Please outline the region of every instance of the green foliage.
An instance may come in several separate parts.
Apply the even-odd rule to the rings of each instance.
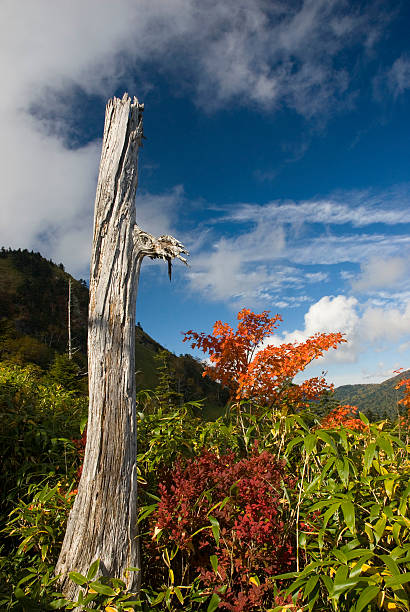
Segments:
[[[64,353],[67,348],[67,316],[68,282],[70,278],[72,283],[71,300],[71,323],[73,340],[84,356],[86,352],[86,328],[88,301],[88,291],[84,281],[77,281],[64,272],[64,268],[44,259],[40,254],[22,250],[2,250],[0,254],[0,270],[1,274],[0,293],[0,321],[3,326],[0,332],[7,332],[5,336],[0,333],[0,359],[16,359],[13,355],[19,355],[20,366],[32,361],[46,368],[52,360],[55,352]],[[38,347],[38,356],[34,347]],[[41,354],[42,363],[38,362]],[[33,340],[39,343],[34,346]]]
[[[70,359],[67,354],[56,354],[53,362],[49,370],[48,374],[51,381],[64,387],[65,389],[85,393],[87,392],[87,379],[81,372],[81,368],[76,359]]]
[[[22,367],[2,362],[0,366],[0,518],[4,544],[0,553],[0,600],[7,593],[10,598],[13,590],[22,580],[33,601],[41,602],[46,597],[52,584],[53,568],[65,528],[66,516],[71,502],[61,490],[69,492],[73,485],[79,465],[79,457],[73,439],[79,437],[79,424],[87,409],[87,400],[83,397],[75,397],[74,393],[46,380],[37,366]],[[12,608],[24,604],[14,594],[9,603]],[[33,602],[26,602],[28,609],[35,609]],[[0,609],[7,609],[5,604],[0,604]]]
[[[373,426],[363,417],[368,426],[367,430],[361,433],[343,428],[327,431],[321,429],[294,437],[287,443],[285,454],[299,473],[296,524],[299,548],[299,571],[278,578],[293,578],[287,593],[302,593],[309,610],[319,610],[328,600],[328,609],[359,612],[371,605],[378,609],[384,604],[391,604],[389,609],[406,610],[410,604],[409,573],[410,566],[409,475],[409,448],[385,422]]]
[[[58,479],[61,473],[69,479],[78,467],[77,451],[71,439],[78,437],[80,421],[87,411],[87,401],[85,397],[76,397],[74,393],[55,383],[49,383],[43,377],[40,370],[33,366],[22,367],[0,362],[0,436],[1,452],[0,489],[5,495],[0,501],[2,512],[16,499],[26,494],[28,483],[39,482],[46,476]]]
[[[288,484],[283,483],[280,502],[286,510],[286,530],[297,544],[297,559],[293,572],[271,578],[277,605],[272,610],[283,610],[279,597],[283,590],[297,602],[296,609],[353,611],[385,609],[408,610],[410,597],[409,436],[405,423],[400,427],[387,421],[371,424],[362,416],[366,428],[361,432],[342,427],[331,429],[320,428],[316,404],[304,413],[292,413],[292,406],[283,406],[277,411],[262,409],[248,401],[231,405],[225,415],[213,421],[204,420],[202,402],[183,402],[181,396],[173,395],[178,378],[172,363],[159,374],[163,381],[155,391],[140,391],[137,398],[138,430],[139,525],[141,541],[151,540],[154,519],[159,501],[158,483],[167,482],[178,458],[195,459],[206,450],[221,456],[232,450],[238,458],[250,457],[257,441],[259,453],[266,450],[279,461],[283,461]],[[5,543],[0,551],[0,610],[25,610],[73,609],[81,605],[90,610],[182,610],[193,611],[223,609],[223,592],[210,589],[190,564],[190,555],[184,556],[185,567],[180,567],[181,556],[174,546],[164,545],[155,559],[151,548],[142,545],[142,589],[138,599],[126,592],[124,583],[116,577],[101,577],[96,565],[84,576],[73,573],[71,578],[82,586],[77,602],[68,602],[59,592],[53,570],[64,534],[66,518],[74,499],[79,459],[76,441],[80,436],[80,425],[86,414],[86,398],[69,388],[71,364],[57,358],[54,374],[45,375],[39,367],[0,362],[0,439],[2,450],[0,478],[2,534]],[[207,528],[215,540],[215,550],[202,561],[207,571],[215,574],[222,569],[219,559],[223,538],[227,539],[213,510]],[[253,572],[248,581],[258,589],[258,572]],[[235,496],[235,487],[227,486],[225,497]],[[197,508],[204,501],[198,486]],[[152,567],[156,569],[157,585],[152,580]],[[65,376],[65,387],[54,381]],[[329,396],[323,410],[333,405]]]
[[[87,358],[86,354],[87,334],[88,289],[84,280],[77,281],[64,271],[64,267],[47,260],[39,254],[23,250],[11,250],[1,249],[0,254],[0,360],[12,362],[22,366],[33,364],[40,366],[45,371],[50,370],[51,380],[71,390],[87,394]],[[167,351],[147,334],[138,323],[136,330],[135,356],[137,389],[154,389],[158,386],[161,373],[157,367],[156,357],[162,353],[166,361],[167,376],[172,380],[172,389],[183,402],[205,400],[205,413],[220,416],[227,399],[227,394],[220,385],[202,376],[203,365],[190,355],[177,356]],[[74,352],[74,363],[68,364],[67,349],[68,341],[67,314],[69,281],[71,281],[71,328]]]

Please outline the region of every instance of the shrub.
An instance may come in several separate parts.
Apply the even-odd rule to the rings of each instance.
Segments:
[[[213,593],[222,600],[218,608],[235,611],[268,609],[270,605],[285,602],[277,594],[272,576],[283,571],[289,571],[295,564],[294,538],[287,528],[290,511],[287,489],[294,487],[295,481],[286,474],[283,463],[278,461],[267,451],[259,453],[256,446],[248,458],[239,459],[232,451],[220,456],[215,453],[204,450],[198,458],[178,461],[165,482],[159,485],[160,500],[151,521],[152,542],[146,545],[152,554],[155,550],[158,567],[161,552],[175,582],[185,587],[198,578],[209,594]],[[152,565],[149,570],[152,577]]]

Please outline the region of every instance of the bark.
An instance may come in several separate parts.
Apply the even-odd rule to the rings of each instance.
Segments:
[[[137,184],[137,156],[142,136],[142,105],[125,94],[122,100],[114,98],[107,103],[102,151],[95,205],[93,248],[90,275],[90,293],[88,335],[89,413],[84,463],[75,503],[70,514],[61,553],[56,568],[56,573],[61,575],[62,588],[67,597],[75,597],[79,588],[66,577],[70,571],[85,573],[93,561],[100,559],[101,573],[125,580],[129,591],[136,592],[139,588],[139,572],[126,572],[127,566],[139,567],[139,549],[137,535],[136,424],[135,397],[135,326],[136,302],[140,265],[145,256],[165,259],[170,264],[175,257],[185,261],[181,254],[186,252],[181,244],[169,235],[157,239],[140,229],[135,223],[135,196]]]

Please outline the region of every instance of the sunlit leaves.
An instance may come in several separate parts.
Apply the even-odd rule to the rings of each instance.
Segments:
[[[256,314],[247,309],[242,309],[238,314],[238,324],[236,332],[227,324],[217,321],[214,326],[213,334],[207,335],[190,330],[185,334],[184,341],[191,341],[191,348],[199,348],[210,356],[211,365],[206,367],[205,374],[218,381],[230,390],[232,400],[251,399],[262,405],[272,406],[284,402],[295,407],[305,405],[309,400],[316,399],[326,390],[332,387],[321,377],[315,377],[298,384],[293,383],[294,376],[304,369],[312,361],[331,348],[336,348],[340,343],[345,341],[340,333],[317,334],[300,343],[287,343],[277,346],[273,344],[263,345],[271,336],[281,320],[279,314],[271,318],[268,311]]]

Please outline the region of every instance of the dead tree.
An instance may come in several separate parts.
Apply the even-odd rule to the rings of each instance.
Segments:
[[[125,94],[123,98],[110,100],[106,108],[104,133],[95,207],[93,248],[90,273],[90,291],[88,335],[89,414],[85,455],[82,474],[74,506],[70,514],[62,548],[55,572],[62,575],[62,588],[66,595],[75,597],[78,587],[66,577],[70,571],[85,572],[94,560],[101,559],[101,573],[124,579],[130,592],[136,592],[139,587],[139,572],[126,572],[128,566],[139,567],[139,548],[137,538],[136,421],[135,398],[135,327],[137,290],[141,262],[145,256],[167,260],[169,267],[174,258],[185,261],[181,254],[186,252],[181,244],[171,236],[154,237],[137,226],[135,218],[135,196],[137,184],[137,156],[142,136],[142,118],[143,106]]]
[[[71,326],[71,277],[69,278],[68,299],[67,309],[68,321],[68,354],[69,360],[72,360],[72,347]]]

